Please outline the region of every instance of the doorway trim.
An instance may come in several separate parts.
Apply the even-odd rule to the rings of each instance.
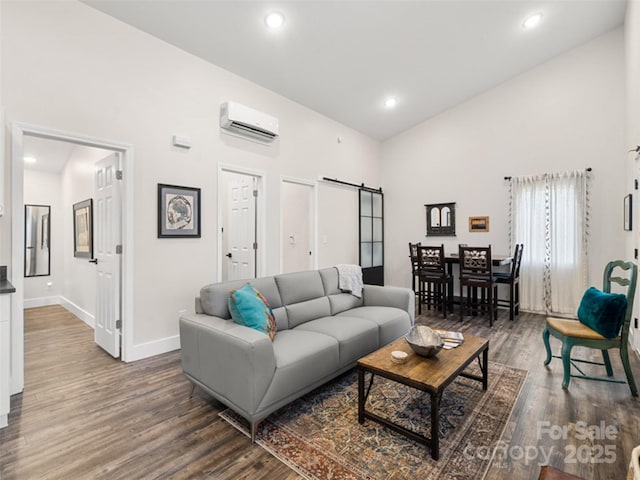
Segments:
[[[216,222],[217,254],[217,272],[216,276],[217,282],[222,282],[222,224],[221,226],[223,200],[222,195],[227,193],[222,184],[223,172],[233,173],[252,176],[257,178],[259,192],[256,212],[257,220],[257,229],[256,236],[258,244],[258,249],[256,263],[256,278],[264,275],[266,271],[265,259],[266,243],[265,227],[266,203],[267,190],[266,185],[266,174],[263,172],[233,165],[219,163],[217,175],[217,217]]]
[[[133,145],[59,130],[22,122],[13,122],[11,133],[12,144],[11,150],[11,281],[17,291],[12,297],[11,333],[12,353],[10,371],[10,394],[20,393],[24,388],[24,280],[20,269],[24,261],[24,217],[22,213],[24,201],[24,189],[23,140],[26,135],[45,139],[71,142],[79,145],[100,148],[121,153],[121,167],[123,171],[122,188],[122,244],[130,248],[123,248],[121,285],[122,295],[122,347],[121,358],[124,362],[135,360],[133,343],[134,333],[133,317],[134,307],[133,273],[134,261],[132,248],[134,244],[134,150]]]
[[[317,233],[318,229],[318,195],[317,182],[288,176],[280,176],[280,224],[279,228],[280,246],[280,255],[279,272],[282,273],[284,266],[284,257],[285,239],[283,234],[284,218],[284,206],[282,200],[282,183],[291,183],[312,188],[311,199],[311,206],[312,218],[310,224],[310,234],[312,254],[310,269],[318,269],[318,237]]]

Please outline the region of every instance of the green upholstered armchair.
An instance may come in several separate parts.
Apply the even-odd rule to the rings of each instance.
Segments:
[[[612,338],[608,338],[578,320],[547,317],[546,326],[542,334],[547,354],[544,364],[548,366],[553,358],[562,358],[564,373],[562,387],[568,389],[571,377],[619,383],[628,383],[633,396],[638,396],[637,389],[629,362],[628,355],[628,338],[637,278],[637,266],[632,262],[614,261],[608,263],[605,268],[603,278],[603,293],[611,293],[611,282],[623,287],[626,298],[626,308],[623,312],[622,324],[618,334]],[[581,346],[601,350],[603,358],[603,363],[571,358],[571,351],[574,346]],[[613,378],[613,372],[610,361],[608,350],[618,348],[626,376],[626,381]],[[605,366],[607,377],[597,377],[584,374],[576,362]],[[550,335],[562,341],[561,356],[552,355],[549,341]],[[571,374],[572,365],[580,374]]]

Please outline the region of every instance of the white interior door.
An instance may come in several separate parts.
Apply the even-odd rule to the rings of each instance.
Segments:
[[[233,173],[228,175],[227,192],[227,224],[224,231],[226,235],[226,251],[223,251],[223,260],[227,265],[226,272],[227,280],[255,278],[256,274],[256,220],[257,178],[251,175]]]
[[[314,189],[313,185],[306,184],[293,181],[283,180],[281,184],[282,240],[282,272],[286,273],[313,269],[313,242],[314,212],[313,197]]]
[[[97,278],[95,331],[95,342],[114,357],[120,357],[120,327],[117,322],[121,317],[120,293],[121,257],[117,249],[121,242],[121,207],[120,188],[116,173],[119,169],[119,153],[114,153],[96,163],[95,180],[94,258],[92,262],[96,262]]]

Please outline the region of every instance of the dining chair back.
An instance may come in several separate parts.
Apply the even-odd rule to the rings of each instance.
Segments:
[[[519,315],[519,298],[520,269],[524,244],[516,244],[510,270],[509,272],[494,272],[495,283],[507,285],[509,289],[509,299],[497,299],[498,305],[508,307],[510,320],[514,320],[515,315]]]
[[[460,291],[461,319],[466,315],[476,315],[480,313],[489,312],[490,327],[497,316],[497,287],[494,280],[491,252],[491,246],[483,247],[476,247],[459,245],[459,269]],[[480,297],[477,296],[480,290]]]
[[[418,246],[418,268],[419,288],[418,297],[419,301],[418,314],[422,314],[422,305],[424,304],[429,308],[440,309],[446,319],[448,309],[453,303],[453,278],[448,274],[446,266],[444,250],[444,244],[437,246]]]
[[[416,289],[416,281],[418,277],[419,273],[418,248],[421,244],[420,242],[414,243],[409,242],[409,256],[411,265],[412,279],[412,289],[417,295],[418,291]]]

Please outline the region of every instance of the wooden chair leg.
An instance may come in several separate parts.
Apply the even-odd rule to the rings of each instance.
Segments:
[[[625,372],[628,384],[630,388],[633,397],[638,397],[638,393],[636,385],[631,368],[628,357],[628,350],[626,346],[620,349],[620,353],[621,359]]]
[[[612,377],[613,375],[613,371],[612,369],[609,355],[608,350],[604,349],[606,350],[601,350],[606,371],[607,375],[607,376]]]
[[[545,327],[542,336],[546,351],[547,356],[544,362],[544,366],[548,366],[552,359],[552,353],[549,342],[550,333],[548,327]]]
[[[563,365],[563,377],[562,388],[566,390],[568,389],[571,377],[571,359],[570,357],[573,344],[566,336],[563,340],[561,354]]]
[[[510,320],[514,321],[515,308],[514,304],[515,304],[514,292],[515,288],[513,283],[510,283],[509,292],[509,310]]]
[[[489,313],[492,320],[497,320],[497,308],[496,299],[497,299],[495,286],[494,286],[487,289],[488,293],[489,293],[488,297],[489,309]]]
[[[448,301],[448,293],[447,282],[443,281],[440,285],[440,289],[441,293],[440,300],[442,310],[444,318],[446,319],[447,317]]]

